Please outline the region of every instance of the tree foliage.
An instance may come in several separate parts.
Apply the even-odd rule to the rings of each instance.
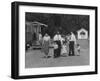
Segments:
[[[37,21],[48,25],[48,29],[47,27],[43,33],[44,34],[46,32],[52,36],[58,31],[59,31],[63,34],[67,34],[69,32],[75,32],[81,28],[85,28],[89,33],[89,16],[87,15],[78,15],[64,14],[56,14],[42,13],[31,13],[27,12],[26,15],[26,21],[32,21],[30,22]]]

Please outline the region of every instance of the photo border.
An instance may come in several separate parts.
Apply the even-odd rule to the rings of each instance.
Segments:
[[[19,79],[32,78],[36,78],[51,77],[65,76],[80,75],[85,75],[92,74],[96,74],[98,73],[97,62],[98,58],[97,60],[97,50],[98,52],[97,44],[98,40],[97,42],[97,23],[98,25],[97,21],[98,22],[97,20],[98,10],[96,6],[89,6],[73,5],[66,5],[62,4],[64,5],[59,4],[55,4],[43,3],[39,3],[23,2],[12,2],[11,13],[12,17],[11,15],[11,21],[12,19],[11,24],[12,25],[11,32],[12,30],[11,34],[12,38],[11,36],[11,48],[12,46],[11,53],[12,51],[11,56],[11,77],[14,79]],[[95,10],[95,71],[84,72],[68,73],[51,74],[35,75],[29,75],[23,76],[19,76],[19,7],[20,5],[29,6],[35,6],[50,7],[64,8],[68,8],[81,9]]]

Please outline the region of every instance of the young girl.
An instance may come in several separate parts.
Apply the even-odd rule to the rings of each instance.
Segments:
[[[58,57],[57,56],[58,50],[58,45],[56,41],[55,40],[53,45],[54,49],[54,58]]]
[[[67,47],[66,42],[63,42],[61,54],[63,55],[61,56],[67,56]]]
[[[81,45],[77,44],[77,56],[80,56],[80,46]]]

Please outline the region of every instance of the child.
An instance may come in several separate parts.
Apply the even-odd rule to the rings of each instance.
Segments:
[[[77,56],[80,56],[80,46],[81,45],[77,44]]]
[[[54,46],[53,44],[54,50],[54,58],[58,57],[57,56],[58,50],[58,45],[56,41],[54,41]]]
[[[63,42],[61,54],[63,55],[61,56],[66,56],[67,52],[67,47],[66,42]]]

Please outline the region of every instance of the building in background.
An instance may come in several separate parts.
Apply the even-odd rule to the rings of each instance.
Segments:
[[[88,31],[86,29],[82,28],[78,30],[77,33],[77,38],[80,39],[88,39]]]

